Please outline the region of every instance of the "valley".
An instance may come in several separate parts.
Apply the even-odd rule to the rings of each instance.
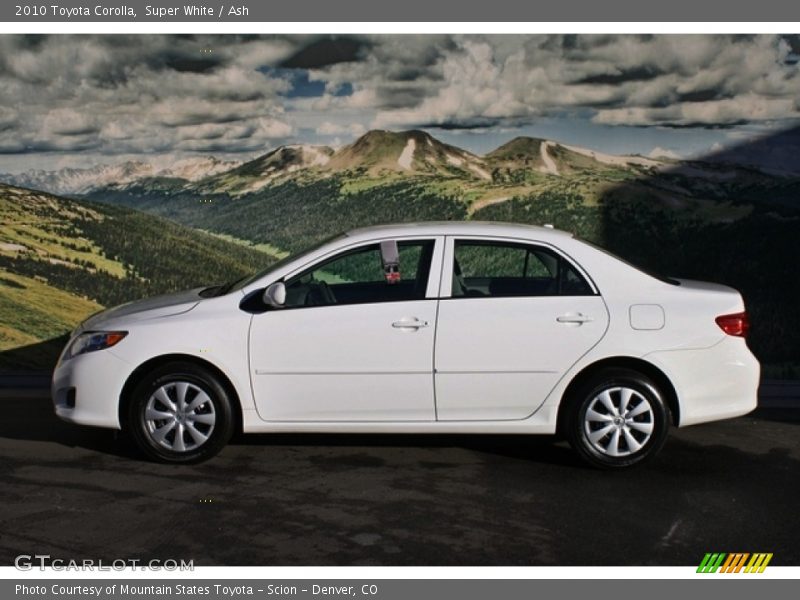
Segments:
[[[783,257],[796,255],[796,234],[800,219],[800,176],[788,172],[778,175],[749,166],[717,161],[687,161],[611,155],[551,140],[518,136],[483,156],[443,143],[424,131],[372,131],[340,149],[309,145],[280,146],[246,162],[227,164],[210,157],[199,157],[162,169],[139,165],[135,174],[117,178],[106,172],[37,173],[38,181],[77,199],[76,203],[108,217],[94,219],[78,217],[80,234],[61,229],[49,234],[59,251],[36,263],[50,281],[67,266],[57,261],[81,264],[84,280],[79,284],[60,283],[57,289],[79,297],[84,289],[85,301],[105,305],[162,290],[191,287],[199,273],[184,262],[207,265],[208,274],[240,272],[253,264],[299,250],[339,231],[372,224],[426,220],[501,220],[537,224],[550,223],[603,246],[634,263],[664,274],[723,282],[742,290],[754,319],[752,344],[758,356],[776,373],[799,373],[800,321],[790,302],[800,290],[791,266]],[[149,220],[179,228],[183,250],[165,263],[161,253],[124,260],[119,253],[129,245],[104,233],[112,217],[148,230]],[[17,253],[8,244],[26,244],[17,233],[4,229],[0,255],[7,273],[31,278],[37,275],[28,263],[7,264]],[[5,180],[33,182],[33,172]],[[214,244],[196,242],[211,238]]]
[[[45,369],[52,366],[64,342],[63,336],[89,315],[105,307],[184,288],[223,283],[265,267],[276,259],[275,255],[185,227],[164,219],[129,209],[62,198],[49,194],[0,184],[0,370]]]

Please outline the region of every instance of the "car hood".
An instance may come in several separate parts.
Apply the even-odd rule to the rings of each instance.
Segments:
[[[94,314],[81,324],[77,331],[99,330],[104,328],[110,323],[124,317],[126,321],[135,321],[165,317],[187,312],[196,306],[202,299],[200,293],[204,288],[200,287],[190,290],[149,298],[120,305]]]

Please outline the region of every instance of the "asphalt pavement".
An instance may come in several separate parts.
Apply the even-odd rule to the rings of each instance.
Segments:
[[[0,401],[0,564],[11,564],[19,554],[45,554],[64,559],[185,559],[200,565],[697,565],[706,552],[773,552],[772,565],[800,565],[800,411],[778,402],[740,419],[673,430],[663,451],[652,464],[628,472],[608,473],[582,466],[564,444],[551,439],[513,436],[241,435],[216,458],[202,465],[177,467],[147,462],[113,432],[69,425],[54,417],[49,400],[34,390],[16,394],[6,391]]]

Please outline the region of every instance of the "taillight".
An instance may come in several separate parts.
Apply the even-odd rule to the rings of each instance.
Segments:
[[[740,312],[740,313],[718,316],[715,320],[718,325],[726,334],[739,337],[746,337],[750,328],[749,318],[746,312]]]

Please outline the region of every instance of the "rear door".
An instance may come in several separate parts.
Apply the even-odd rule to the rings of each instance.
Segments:
[[[500,239],[454,238],[447,237],[442,296],[439,307],[435,352],[435,379],[437,418],[443,420],[516,420],[528,417],[539,407],[564,373],[602,338],[608,325],[608,315],[604,302],[581,270],[552,246]]]

